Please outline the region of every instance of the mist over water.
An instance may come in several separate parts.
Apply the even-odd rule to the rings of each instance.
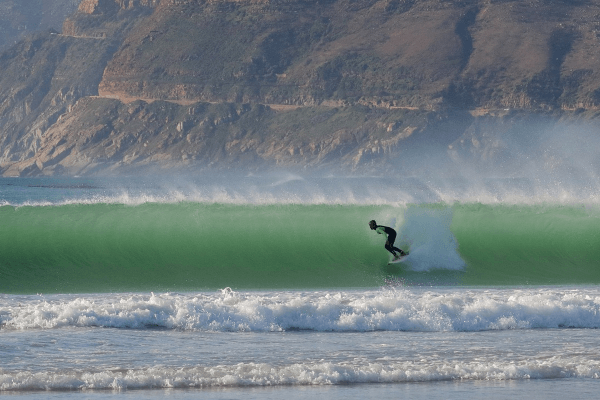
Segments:
[[[281,172],[256,175],[244,175],[237,173],[200,174],[193,176],[174,176],[107,178],[0,178],[0,205],[22,206],[27,205],[87,204],[102,203],[137,205],[147,203],[164,203],[187,202],[260,205],[273,204],[386,205],[394,206],[431,203],[534,204],[548,203],[557,204],[584,204],[591,205],[600,203],[600,186],[591,181],[559,180],[522,177],[503,178],[481,176],[473,177],[457,176],[442,178],[360,176],[314,175],[302,175]]]
[[[596,125],[578,120],[563,121],[543,116],[514,116],[510,118],[476,118],[467,129],[416,133],[406,139],[396,156],[379,165],[341,168],[332,163],[328,168],[296,170],[279,169],[268,171],[215,170],[170,172],[149,168],[146,174],[117,177],[47,178],[0,178],[0,203],[13,205],[68,202],[138,204],[149,202],[175,202],[182,201],[237,204],[342,204],[399,205],[429,203],[537,204],[542,203],[565,204],[600,204],[600,130]]]
[[[458,252],[458,244],[450,228],[453,214],[451,208],[431,208],[409,207],[404,214],[405,222],[398,228],[410,236],[410,254],[406,262],[413,271],[425,271],[433,269],[462,270],[466,264]]]

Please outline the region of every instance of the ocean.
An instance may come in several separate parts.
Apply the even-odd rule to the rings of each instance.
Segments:
[[[166,397],[175,399],[288,398],[326,397],[332,399],[396,398],[417,399],[513,398],[552,399],[597,397],[600,386],[600,203],[591,189],[541,188],[527,180],[446,181],[444,186],[415,178],[344,177],[334,176],[307,177],[283,174],[124,178],[0,178],[0,394],[24,398],[131,399]],[[411,252],[404,263],[390,265],[383,238],[367,227],[370,219],[398,230],[397,246]]]

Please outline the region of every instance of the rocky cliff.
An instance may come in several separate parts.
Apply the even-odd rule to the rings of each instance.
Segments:
[[[523,1],[357,0],[319,1],[164,1],[149,18],[129,35],[107,66],[100,87],[102,94],[151,98],[312,105],[330,101],[353,103],[361,102],[387,106],[412,106],[437,109],[441,105],[461,107],[510,107],[532,109],[596,107],[599,101],[600,71],[596,61],[600,55],[598,37],[600,5],[594,2],[530,0]]]
[[[427,147],[430,157],[445,158],[448,162],[481,163],[496,166],[510,158],[508,139],[526,133],[530,123],[544,115],[544,124],[590,123],[594,130],[596,111],[600,103],[599,26],[600,5],[590,1],[398,0],[244,0],[238,1],[160,0],[82,0],[76,12],[65,19],[61,33],[41,32],[27,38],[0,55],[0,169],[5,176],[48,174],[94,174],[149,168],[263,168],[271,166],[357,170],[384,168],[408,174],[424,166],[422,150],[418,160],[410,155]]]

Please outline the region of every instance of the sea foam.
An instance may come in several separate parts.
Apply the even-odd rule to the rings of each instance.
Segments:
[[[194,293],[71,295],[5,297],[0,306],[0,326],[2,330],[49,329],[75,327],[98,327],[140,329],[169,329],[189,331],[245,332],[272,332],[294,330],[349,332],[390,331],[420,331],[425,332],[505,330],[509,329],[600,328],[600,288],[553,288],[528,289],[387,289],[371,291],[257,292],[238,293],[228,288],[215,293]]]

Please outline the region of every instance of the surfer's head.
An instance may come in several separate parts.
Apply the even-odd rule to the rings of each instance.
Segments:
[[[372,230],[376,229],[377,225],[376,221],[375,220],[371,220],[369,223],[369,225]]]

